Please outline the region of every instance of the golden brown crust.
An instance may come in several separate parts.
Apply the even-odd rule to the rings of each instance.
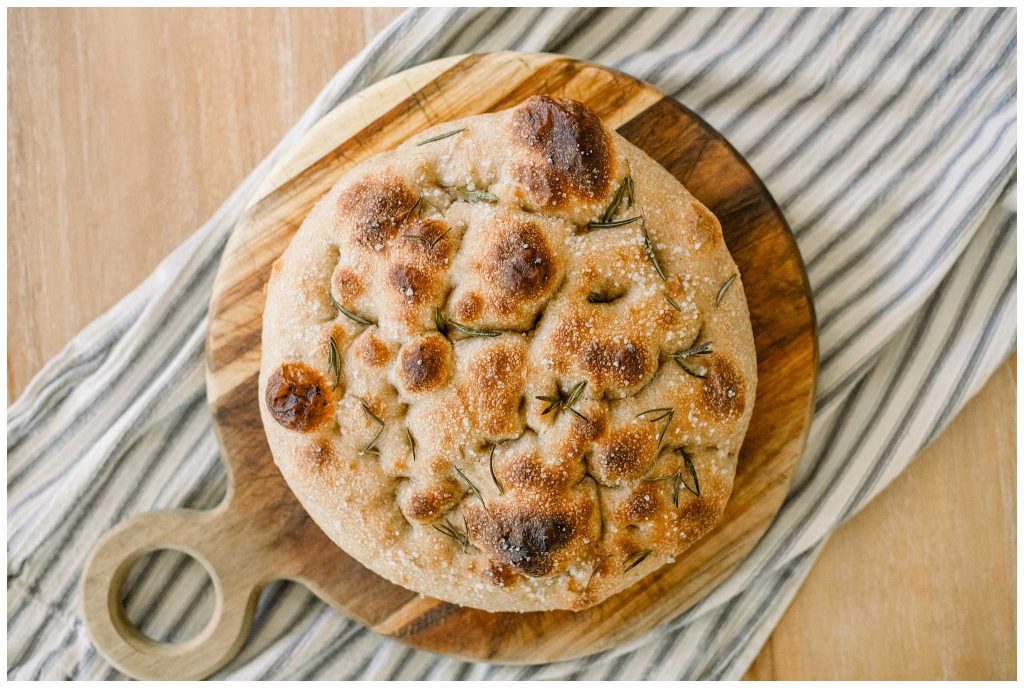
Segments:
[[[740,278],[719,298],[719,290],[736,272],[716,218],[663,169],[600,122],[596,115],[578,102],[534,96],[511,110],[445,124],[351,170],[312,211],[271,276],[264,319],[261,407],[274,458],[305,508],[330,537],[364,564],[398,584],[451,602],[493,610],[579,609],[598,603],[671,560],[715,525],[729,497],[738,453],[754,402],[756,374],[752,335]],[[590,223],[644,218],[610,227]],[[458,130],[456,134],[419,146],[427,138]]]

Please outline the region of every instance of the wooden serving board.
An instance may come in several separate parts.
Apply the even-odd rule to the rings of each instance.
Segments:
[[[606,68],[554,55],[499,53],[455,57],[419,66],[378,83],[339,106],[314,127],[269,178],[227,245],[212,297],[208,344],[208,398],[230,476],[226,499],[213,511],[170,510],[139,515],[111,530],[98,544],[82,578],[85,619],[98,649],[126,674],[148,678],[202,678],[233,658],[246,637],[260,589],[274,579],[302,582],[328,603],[376,631],[424,649],[471,659],[510,663],[536,663],[567,659],[607,649],[671,619],[701,599],[748,554],[780,507],[802,449],[811,416],[817,368],[817,343],[814,314],[802,261],[784,218],[761,182],[732,146],[697,116],[647,84]],[[388,582],[361,566],[326,538],[295,499],[274,465],[262,428],[256,397],[265,286],[272,262],[281,254],[310,209],[346,170],[372,154],[392,148],[428,126],[454,118],[507,108],[534,94],[551,94],[584,101],[622,134],[669,170],[717,215],[744,282],[755,334],[759,379],[752,421],[740,455],[734,490],[721,524],[677,560],[598,606],[582,612],[490,613],[425,598]],[[157,549],[179,549],[195,557],[206,567],[214,584],[217,602],[210,624],[193,640],[175,645],[152,642],[127,623],[118,594],[129,568],[141,555]]]

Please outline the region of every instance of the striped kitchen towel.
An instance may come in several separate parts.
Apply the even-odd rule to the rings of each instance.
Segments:
[[[1004,9],[519,9],[415,9],[404,14],[334,77],[276,148],[198,232],[164,261],[144,283],[75,338],[42,370],[8,412],[8,673],[10,678],[99,678],[120,676],[89,644],[75,600],[83,561],[103,532],[134,513],[168,507],[210,508],[224,495],[225,477],[204,399],[204,342],[211,285],[226,238],[273,162],[334,105],[388,74],[443,55],[505,49],[562,53],[616,67],[667,91],[719,129],[753,165],[778,201],[796,234],[810,277],[820,328],[821,368],[815,414],[806,452],[786,503],[764,538],[739,568],[704,601],[664,626],[625,646],[577,661],[522,667],[475,664],[422,652],[375,634],[327,607],[299,586],[275,582],[263,593],[252,638],[221,678],[650,678],[736,678],[743,674],[804,579],[830,533],[885,487],[948,422],[1015,346],[1016,11]],[[198,565],[154,557],[130,593],[128,606],[153,635],[176,638],[195,630],[196,613],[210,594]]]

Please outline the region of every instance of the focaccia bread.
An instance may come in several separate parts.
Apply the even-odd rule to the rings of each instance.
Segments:
[[[757,362],[744,291],[716,218],[671,175],[578,102],[539,95],[511,109],[442,124],[352,168],[313,209],[272,271],[267,290],[259,387],[263,421],[275,461],[302,505],[330,538],[364,565],[400,586],[458,604],[497,612],[586,608],[627,587],[681,554],[717,522],[730,495],[738,454],[754,404]]]

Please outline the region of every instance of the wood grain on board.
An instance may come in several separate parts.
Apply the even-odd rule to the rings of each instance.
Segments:
[[[15,399],[32,375],[80,329],[141,281],[166,254],[203,222],[294,121],[329,77],[401,9],[151,10],[12,9],[8,11],[9,139],[8,188],[8,400]],[[1015,370],[1008,361],[942,436],[885,492],[834,536],[750,671],[750,678],[1011,678],[1015,676]],[[926,584],[905,586],[916,578]]]

